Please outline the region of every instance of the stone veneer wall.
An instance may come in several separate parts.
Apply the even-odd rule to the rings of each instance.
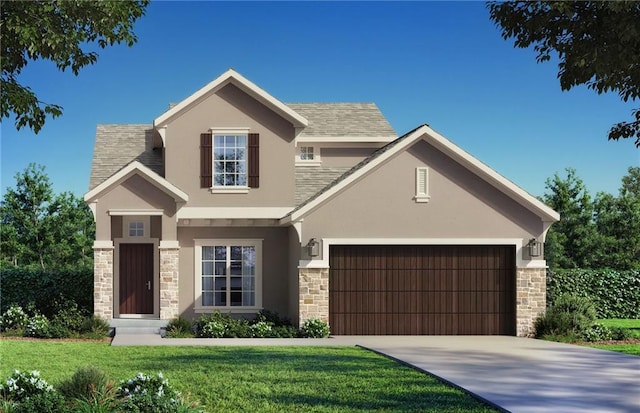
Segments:
[[[113,272],[114,250],[113,246],[105,248],[94,248],[94,314],[99,317],[105,320],[111,320],[113,317],[113,279],[114,275]]]
[[[516,320],[517,336],[522,337],[532,336],[534,332],[534,323],[537,316],[544,312],[546,308],[546,268],[517,268],[516,289]]]
[[[329,322],[329,268],[299,268],[299,321],[301,326],[307,320],[313,318],[321,319],[322,321]]]
[[[179,248],[159,248],[160,254],[160,320],[166,320],[173,319],[179,315]]]

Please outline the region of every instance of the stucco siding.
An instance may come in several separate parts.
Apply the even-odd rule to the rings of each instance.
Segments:
[[[109,210],[114,209],[129,209],[133,210],[138,209],[142,210],[155,209],[162,210],[165,216],[170,217],[174,217],[176,212],[175,200],[137,174],[129,178],[122,183],[100,197],[99,201],[96,205],[96,240],[108,240],[112,238],[112,225],[109,219]]]
[[[189,197],[188,207],[197,207],[290,206],[294,206],[294,163],[295,155],[293,142],[294,130],[291,124],[233,85],[227,85],[214,94],[207,95],[199,104],[193,106],[186,112],[176,117],[167,127],[165,140],[166,146],[165,170],[166,179],[187,193]],[[249,128],[249,133],[260,133],[260,160],[259,171],[260,179],[259,188],[251,188],[247,194],[212,194],[208,188],[200,188],[200,134],[208,132],[212,128]]]
[[[180,248],[179,309],[180,314],[192,318],[200,316],[194,312],[195,292],[195,239],[262,239],[262,302],[265,309],[278,312],[281,316],[291,316],[289,309],[289,284],[288,280],[289,266],[289,251],[287,247],[289,238],[287,228],[258,227],[254,228],[244,227],[178,227],[178,239]]]
[[[540,236],[543,230],[541,219],[424,141],[420,141],[407,151],[401,153],[384,165],[354,183],[350,187],[305,216],[303,223],[305,238],[315,237],[376,238],[526,238]],[[416,188],[415,169],[424,166],[429,167],[429,203],[416,203],[414,199]]]

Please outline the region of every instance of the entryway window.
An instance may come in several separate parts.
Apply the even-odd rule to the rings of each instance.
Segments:
[[[196,266],[197,270],[196,289],[196,309],[204,310],[208,308],[217,309],[232,309],[255,308],[260,307],[261,295],[261,240],[196,240]]]
[[[129,222],[129,237],[144,237],[144,223],[140,221],[132,221],[134,222]]]

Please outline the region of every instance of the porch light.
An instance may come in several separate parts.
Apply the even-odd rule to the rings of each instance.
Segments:
[[[315,239],[316,238],[311,238],[308,242],[306,246],[308,254],[311,257],[316,257],[320,255],[320,242]]]
[[[528,245],[529,251],[529,255],[532,257],[537,257],[541,256],[542,252],[542,243],[533,238],[529,241]]]

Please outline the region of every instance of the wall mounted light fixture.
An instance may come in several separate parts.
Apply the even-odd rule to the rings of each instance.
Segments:
[[[311,257],[316,257],[320,255],[320,242],[315,239],[316,238],[311,238],[308,242],[306,246],[308,254]]]
[[[542,255],[542,243],[534,238],[532,238],[527,245],[528,245],[530,258],[531,257],[538,257]]]

